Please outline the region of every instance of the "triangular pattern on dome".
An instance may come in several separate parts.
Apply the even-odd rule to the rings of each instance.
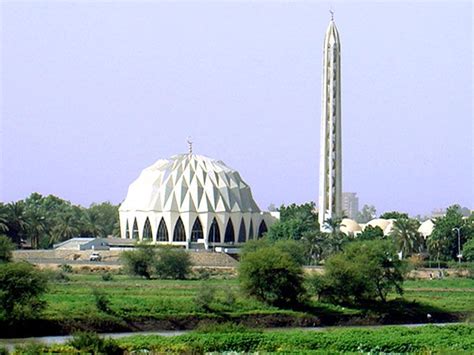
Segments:
[[[227,212],[250,212],[254,213],[261,212],[252,197],[250,189],[237,172],[231,169],[220,161],[193,154],[174,155],[170,160],[160,160],[142,172],[138,178],[130,185],[127,197],[120,207],[121,211],[130,210],[165,212],[171,210],[181,212],[183,208],[188,209],[192,202],[199,213],[203,213],[217,210]]]

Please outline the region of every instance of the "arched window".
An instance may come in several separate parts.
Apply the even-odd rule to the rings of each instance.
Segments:
[[[161,241],[166,242],[169,240],[168,237],[168,232],[166,224],[163,218],[162,218],[159,225],[157,233],[157,241]]]
[[[234,229],[233,224],[231,219],[229,218],[225,232],[224,243],[233,243],[235,240]]]
[[[250,223],[249,232],[248,240],[253,240],[254,236],[254,231],[253,222],[251,219]]]
[[[132,238],[134,239],[138,239],[139,237],[139,233],[138,226],[136,218],[134,220],[132,232]]]
[[[203,232],[202,225],[199,219],[199,217],[196,217],[191,233],[191,242],[197,242],[198,240],[203,238]]]
[[[128,239],[130,238],[130,234],[129,227],[128,218],[126,222],[125,238]]]
[[[264,237],[263,236],[268,230],[265,222],[263,220],[260,224],[258,232],[258,238]]]
[[[151,225],[148,217],[147,217],[145,222],[143,230],[143,234],[142,239],[145,240],[151,240],[152,238],[152,234]]]
[[[214,218],[211,224],[208,237],[208,241],[211,243],[220,243],[220,232],[218,224],[215,218]]]
[[[239,230],[238,241],[240,243],[244,243],[245,241],[246,230],[245,225],[244,219],[242,217]]]
[[[186,241],[186,235],[184,225],[180,217],[179,217],[176,223],[173,236],[173,241],[178,242],[182,242]]]

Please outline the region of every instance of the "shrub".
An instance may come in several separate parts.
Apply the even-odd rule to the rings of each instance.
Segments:
[[[323,276],[313,278],[313,288],[318,292],[318,296],[327,298],[336,303],[364,303],[376,300],[385,301],[387,293],[393,290],[399,294],[403,292],[402,285],[405,271],[404,264],[399,260],[392,243],[385,241],[363,241],[348,244],[343,251],[329,258],[325,265],[325,272]]]
[[[58,266],[61,271],[65,273],[72,273],[73,271],[73,269],[71,265],[67,264],[62,264]]]
[[[61,271],[51,270],[46,270],[42,272],[44,273],[44,274],[49,281],[56,282],[66,282],[70,281],[70,277],[68,275]]]
[[[98,310],[103,312],[106,313],[111,313],[111,311],[110,304],[111,304],[110,300],[105,292],[96,288],[95,288],[93,289],[92,290],[92,294],[94,298],[95,304]]]
[[[303,283],[303,271],[301,265],[288,253],[275,246],[261,248],[257,248],[252,251],[243,253],[239,267],[239,279],[241,287],[245,293],[271,305],[283,307],[288,307],[300,303],[304,294]]]
[[[159,278],[166,279],[185,279],[191,270],[191,261],[188,253],[183,250],[168,247],[164,247],[159,250],[158,254],[158,258],[155,264],[155,269],[157,274]]]
[[[2,235],[0,235],[0,263],[5,262],[10,262],[12,258],[12,252],[14,249],[14,245],[9,237]]]
[[[90,332],[77,332],[73,337],[67,344],[78,350],[82,353],[103,354],[113,355],[116,354],[123,354],[124,352],[119,346],[116,341],[110,338],[106,339],[99,337],[96,333]]]
[[[102,274],[101,276],[103,281],[113,281],[114,279],[113,274],[107,271],[103,273]]]
[[[212,305],[216,300],[216,289],[214,286],[210,285],[206,282],[201,284],[201,285],[194,299],[194,302],[199,310],[206,312],[210,312],[214,309]]]
[[[6,348],[2,346],[0,346],[0,355],[8,355],[9,353],[7,349],[8,348]]]
[[[144,277],[148,279],[151,277],[152,268],[156,261],[156,247],[149,245],[142,245],[137,246],[135,250],[128,251],[124,251],[120,256],[125,265],[125,269],[127,273],[132,275]]]
[[[17,319],[36,318],[45,305],[44,302],[40,300],[40,296],[46,291],[47,285],[47,279],[43,272],[36,269],[30,264],[23,262],[19,263],[10,263],[0,264],[0,303],[3,307],[0,307],[0,319],[12,320]]]

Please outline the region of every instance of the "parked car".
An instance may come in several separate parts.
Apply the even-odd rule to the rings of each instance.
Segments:
[[[103,259],[102,258],[100,254],[96,252],[95,252],[91,254],[89,258],[90,261],[94,261],[99,262]]]

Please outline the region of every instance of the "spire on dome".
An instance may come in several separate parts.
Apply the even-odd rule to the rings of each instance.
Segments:
[[[186,141],[188,145],[189,156],[190,155],[192,155],[192,148],[193,150],[192,144],[193,146],[192,137],[190,136],[188,136]]]

